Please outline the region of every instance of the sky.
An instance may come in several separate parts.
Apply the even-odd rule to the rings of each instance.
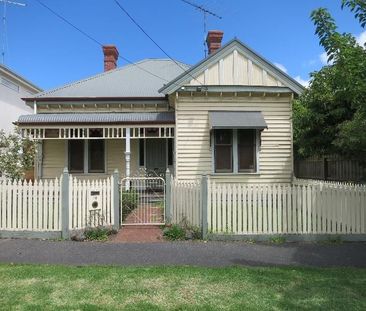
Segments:
[[[348,9],[341,10],[341,0],[190,0],[204,6],[223,18],[207,17],[207,30],[218,29],[224,31],[223,44],[236,37],[300,82],[306,85],[310,73],[321,68],[327,62],[324,53],[314,32],[314,26],[310,19],[311,10],[321,7],[327,8],[335,19],[340,31],[354,34],[361,43],[366,41],[366,33]],[[27,5],[23,7],[7,3],[6,14],[6,33],[0,24],[1,38],[6,34],[5,55],[5,65],[43,89],[53,88],[103,72],[103,54],[100,46],[77,31],[44,8],[35,0],[13,0]],[[204,57],[204,49],[203,14],[181,0],[118,0],[121,4],[162,48],[175,59],[193,66]],[[118,7],[114,0],[38,0],[41,1],[92,37],[103,44],[115,44],[121,55],[134,62],[147,58],[167,58],[164,54],[144,35]],[[119,60],[118,66],[127,65],[123,60]],[[0,0],[0,12],[2,16],[4,8]]]

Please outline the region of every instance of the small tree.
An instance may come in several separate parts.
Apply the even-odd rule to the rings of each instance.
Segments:
[[[5,177],[13,179],[20,179],[24,178],[26,171],[31,169],[34,165],[34,162],[36,150],[36,143],[32,140],[21,137],[18,132],[7,134],[2,130],[0,132],[0,174]]]
[[[328,56],[329,65],[324,67],[320,71],[312,73],[312,80],[309,88],[294,105],[294,135],[295,149],[298,156],[302,156],[338,154],[351,157],[360,157],[366,153],[366,136],[364,132],[366,124],[366,48],[358,45],[354,36],[350,34],[338,32],[335,21],[326,9],[320,8],[312,13],[311,18],[315,25],[320,44],[325,50]],[[364,0],[342,0],[342,7],[347,7],[352,11],[362,27],[366,26],[366,5]]]

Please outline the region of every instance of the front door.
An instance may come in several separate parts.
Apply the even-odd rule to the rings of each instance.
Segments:
[[[166,139],[161,139],[156,138],[152,139],[146,139],[146,168],[148,172],[156,172],[159,176],[163,176],[166,170],[167,166],[167,144]]]

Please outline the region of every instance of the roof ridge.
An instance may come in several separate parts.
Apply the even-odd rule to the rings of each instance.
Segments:
[[[129,64],[125,66],[115,68],[115,69],[107,71],[102,72],[92,76],[82,79],[72,82],[66,84],[59,87],[54,88],[50,90],[35,94],[35,97],[38,97],[54,93],[55,92],[64,89],[68,87],[87,82],[88,81],[116,72],[134,65],[137,64],[141,63],[145,61],[145,59],[140,61],[133,64]]]
[[[162,61],[166,61],[175,62],[171,60],[166,58],[156,58],[158,59],[150,58],[146,58],[134,63],[130,64],[126,64],[125,66],[118,67],[112,70],[107,71],[99,73],[89,77],[72,82],[66,84],[40,93],[36,94],[35,95],[36,98],[41,97],[46,95],[50,95],[56,92],[76,85],[85,83],[92,80],[108,75],[112,74],[119,71],[124,70],[133,66],[135,66],[153,60]],[[187,66],[187,70],[190,66],[179,61],[175,61],[182,65]]]

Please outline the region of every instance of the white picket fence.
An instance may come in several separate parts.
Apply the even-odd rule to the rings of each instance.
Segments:
[[[102,180],[82,180],[71,176],[69,184],[70,189],[69,204],[70,208],[69,219],[70,230],[76,230],[83,229],[87,227],[106,226],[110,226],[114,224],[113,204],[112,200],[113,196],[113,176]],[[97,202],[97,206],[93,206],[93,202]]]
[[[62,211],[61,192],[62,176],[61,179],[34,181],[34,183],[25,181],[13,181],[4,179],[0,180],[0,230],[9,231],[30,231],[34,232],[55,231],[61,231]],[[103,180],[82,180],[69,176],[69,230],[76,230],[83,229],[87,227],[95,227],[101,225],[106,226],[110,226],[114,224],[113,202],[113,176]]]
[[[194,181],[190,182],[186,181],[180,181],[173,179],[171,183],[172,204],[172,223],[179,223],[186,222],[191,225],[196,226],[201,226],[201,185],[200,181]]]
[[[284,185],[259,185],[237,184],[221,184],[211,183],[209,187],[208,204],[208,229],[210,233],[227,234],[366,234],[366,187],[359,185],[346,185],[334,183],[319,183]]]
[[[61,205],[60,198],[60,183],[59,179],[35,182],[19,181],[14,181],[3,179],[0,182],[0,230],[19,231],[60,231],[60,209]]]

